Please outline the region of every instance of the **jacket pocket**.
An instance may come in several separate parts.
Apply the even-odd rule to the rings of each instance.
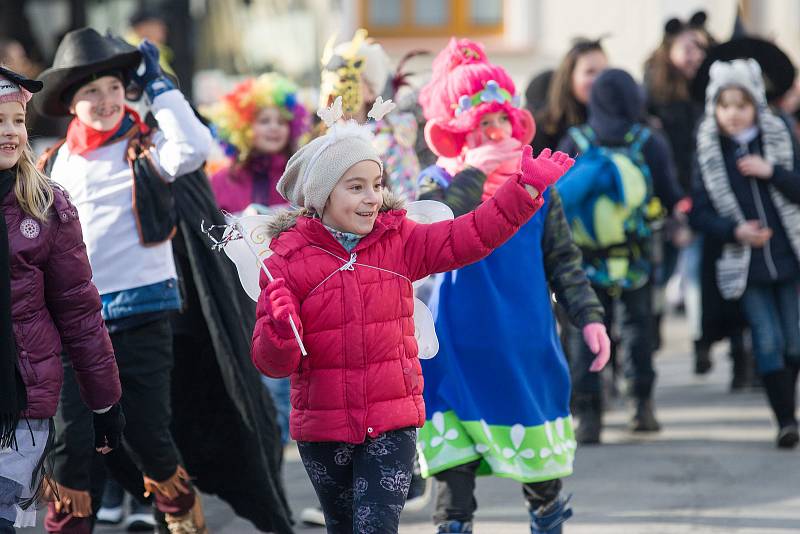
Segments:
[[[30,359],[30,352],[26,350],[24,342],[25,336],[24,328],[18,323],[14,323],[13,328],[17,349],[19,367],[22,378],[26,386],[34,385],[38,383],[38,378],[35,369]]]
[[[401,361],[403,377],[407,396],[421,394],[419,370],[418,368],[418,364],[415,365],[415,360],[403,357]]]

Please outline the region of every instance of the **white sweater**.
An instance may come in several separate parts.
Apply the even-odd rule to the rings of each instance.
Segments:
[[[89,259],[93,272],[93,279],[100,295],[157,283],[177,276],[170,241],[145,247],[140,242],[133,209],[133,175],[126,158],[127,139],[103,146],[82,156],[71,154],[66,143],[58,150],[50,177],[67,190],[79,213]],[[177,89],[158,95],[150,106],[159,127],[152,137],[154,145],[152,153],[164,176],[170,179],[199,169],[203,164],[211,148],[212,140],[210,132],[195,116],[189,104]]]

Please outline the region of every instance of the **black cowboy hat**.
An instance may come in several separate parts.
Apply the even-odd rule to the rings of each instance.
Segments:
[[[43,85],[41,81],[29,79],[16,72],[0,66],[0,76],[1,76],[22,87],[31,93],[37,93],[42,89]]]
[[[794,82],[796,70],[788,56],[775,44],[762,39],[751,37],[739,37],[711,48],[692,82],[691,91],[693,99],[699,102],[704,102],[706,88],[708,84],[710,66],[716,61],[731,61],[735,59],[753,58],[760,64],[765,84],[767,100],[771,102],[782,96],[790,89]]]
[[[69,103],[64,101],[65,93],[76,85],[89,80],[96,74],[109,71],[120,71],[125,75],[138,66],[141,61],[141,54],[138,49],[118,37],[110,35],[103,36],[92,28],[82,28],[66,34],[57,48],[53,66],[41,73],[39,77],[45,88],[33,100],[37,109],[46,115],[57,116],[69,115]]]

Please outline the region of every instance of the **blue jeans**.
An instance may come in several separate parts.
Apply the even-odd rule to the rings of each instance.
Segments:
[[[262,381],[269,391],[276,409],[276,416],[277,422],[281,430],[281,440],[284,445],[290,440],[289,429],[290,397],[290,378],[284,378],[276,379],[262,375]]]
[[[794,281],[771,284],[752,284],[748,286],[741,300],[743,311],[750,325],[752,333],[754,353],[758,370],[762,375],[782,369],[788,362],[796,366],[800,365],[800,299],[798,295],[798,286]]]

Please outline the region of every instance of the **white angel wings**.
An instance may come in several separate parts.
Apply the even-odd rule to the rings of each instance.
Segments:
[[[250,298],[257,302],[260,294],[259,280],[262,262],[272,253],[269,247],[270,240],[267,230],[267,225],[273,215],[253,215],[237,218],[224,231],[222,239],[215,246],[223,249],[228,257],[236,266],[241,284]],[[438,353],[439,345],[435,332],[433,314],[420,299],[414,298],[415,336],[418,342],[420,359],[430,359]],[[407,210],[408,218],[422,224],[427,224],[454,219],[452,209],[439,202],[427,200],[408,203]],[[420,287],[428,278],[414,282],[414,288]]]

